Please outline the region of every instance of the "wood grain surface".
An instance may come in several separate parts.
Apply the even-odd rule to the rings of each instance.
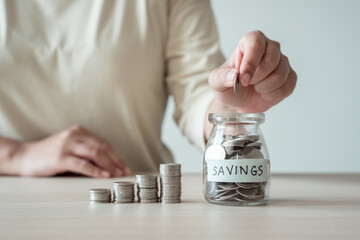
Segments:
[[[95,179],[80,177],[30,178],[8,177],[0,177],[0,240],[17,239],[161,239],[306,239],[360,239],[360,174],[273,174],[271,188],[271,200],[267,205],[247,207],[234,207],[213,205],[206,202],[203,197],[202,190],[202,175],[183,175],[183,195],[181,204],[141,204],[137,203],[127,204],[97,204],[89,203],[89,188],[102,187],[112,188],[112,182],[120,179]],[[136,177],[132,176],[124,179],[134,181]]]

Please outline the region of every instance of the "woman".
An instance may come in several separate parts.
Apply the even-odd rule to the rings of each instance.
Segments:
[[[94,177],[122,176],[141,171],[157,171],[159,164],[172,161],[171,153],[161,141],[161,124],[169,94],[174,96],[176,107],[174,118],[182,131],[193,144],[203,149],[211,128],[206,119],[209,112],[263,112],[290,95],[295,87],[297,78],[286,56],[281,53],[279,43],[271,40],[259,31],[250,32],[241,38],[231,57],[225,61],[220,51],[216,27],[210,4],[208,0],[190,1],[181,0],[157,1],[85,1],[12,1],[0,0],[0,174],[27,176],[50,176],[66,172],[72,172]],[[241,83],[237,94],[233,90],[234,83]]]

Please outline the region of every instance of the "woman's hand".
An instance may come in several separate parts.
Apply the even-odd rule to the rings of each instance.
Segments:
[[[71,172],[93,177],[104,178],[112,176],[124,176],[130,174],[130,171],[105,140],[101,139],[80,126],[76,126],[39,141],[33,142],[24,142],[26,143],[17,142],[13,151],[13,155],[11,165],[18,169],[15,174],[23,176],[51,176],[66,172]]]
[[[212,71],[209,78],[209,83],[213,90],[217,100],[231,108],[236,112],[263,112],[281,101],[292,93],[295,87],[297,79],[297,75],[291,67],[288,58],[280,52],[280,43],[268,39],[261,31],[254,31],[245,35],[240,41],[230,58],[220,67]],[[237,95],[233,89],[235,78],[238,73],[241,85]]]

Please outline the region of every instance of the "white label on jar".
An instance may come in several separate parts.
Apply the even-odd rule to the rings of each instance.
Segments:
[[[267,182],[269,175],[268,159],[240,159],[232,160],[207,160],[207,180],[217,182]]]

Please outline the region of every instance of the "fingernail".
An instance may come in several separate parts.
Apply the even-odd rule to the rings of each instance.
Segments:
[[[236,76],[238,73],[238,71],[234,69],[233,69],[229,71],[226,77],[226,81],[227,85],[226,87],[232,87],[234,83]]]
[[[248,85],[250,81],[251,76],[249,75],[251,74],[247,73],[245,74],[241,77],[240,78],[241,81],[244,86],[248,86]]]
[[[110,177],[110,173],[107,171],[103,170],[102,172],[101,170],[101,176],[106,178]]]
[[[123,173],[120,169],[116,169],[115,171],[117,176],[122,176],[123,174]]]

